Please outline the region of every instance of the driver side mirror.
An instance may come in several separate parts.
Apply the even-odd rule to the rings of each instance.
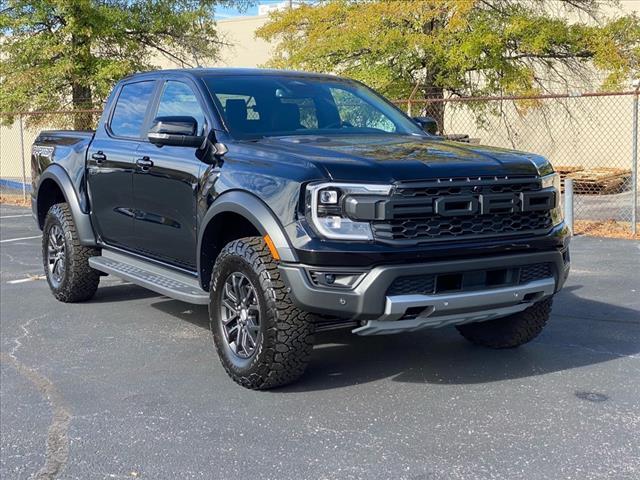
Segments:
[[[423,116],[413,117],[413,120],[425,131],[433,135],[437,135],[438,129],[438,125],[435,119],[431,117]]]
[[[167,145],[170,146],[201,147],[205,141],[207,137],[197,135],[197,120],[190,116],[164,116],[155,118],[147,135],[149,141],[153,144],[159,146]]]

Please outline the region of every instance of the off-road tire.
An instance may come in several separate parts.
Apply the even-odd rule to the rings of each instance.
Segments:
[[[55,298],[62,302],[69,303],[85,301],[93,297],[98,287],[100,276],[99,272],[91,268],[88,262],[89,258],[100,254],[99,250],[81,245],[68,203],[59,203],[52,206],[47,213],[44,224],[42,239],[42,253],[45,276]],[[56,225],[61,228],[64,238],[65,257],[64,262],[64,272],[62,280],[58,282],[54,281],[48,266],[48,246],[51,229]]]
[[[231,242],[225,246],[216,261],[211,280],[209,311],[210,324],[215,346],[223,366],[230,377],[237,383],[249,389],[265,390],[294,382],[304,373],[313,348],[314,325],[312,319],[312,315],[299,309],[293,304],[287,288],[281,279],[277,264],[273,258],[264,240],[260,237],[248,237]],[[256,291],[259,308],[259,340],[252,357],[245,359],[239,359],[230,348],[224,336],[220,304],[226,279],[234,272],[239,272],[247,277]]]
[[[462,336],[472,343],[482,346],[497,349],[514,348],[529,342],[540,334],[549,319],[552,306],[552,296],[535,304],[523,311],[506,317],[494,320],[460,325],[456,327]]]

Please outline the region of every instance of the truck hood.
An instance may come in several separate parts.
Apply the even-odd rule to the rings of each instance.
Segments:
[[[537,175],[548,173],[551,169],[548,160],[538,155],[505,149],[447,141],[433,137],[389,135],[344,135],[327,137],[301,135],[282,137],[268,137],[254,143],[254,149],[267,150],[270,155],[287,156],[286,162],[299,160],[312,163],[324,170],[330,179],[340,181],[352,181],[387,182],[421,180],[443,177]]]

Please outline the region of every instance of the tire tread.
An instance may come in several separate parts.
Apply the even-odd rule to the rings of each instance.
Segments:
[[[553,298],[549,297],[535,304],[523,311],[506,317],[494,320],[460,325],[456,327],[462,336],[472,343],[489,348],[498,349],[514,348],[529,342],[538,336],[546,325],[550,316]]]

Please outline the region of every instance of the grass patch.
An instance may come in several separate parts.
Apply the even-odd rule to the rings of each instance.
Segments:
[[[8,194],[2,193],[4,194],[0,194],[0,203],[5,204],[26,207],[31,207],[31,199],[28,195],[26,201],[21,194]]]
[[[610,238],[633,239],[639,239],[640,235],[633,235],[631,229],[631,223],[612,220],[600,221],[576,220],[574,223],[574,234]],[[637,231],[640,231],[640,225],[638,225]]]

